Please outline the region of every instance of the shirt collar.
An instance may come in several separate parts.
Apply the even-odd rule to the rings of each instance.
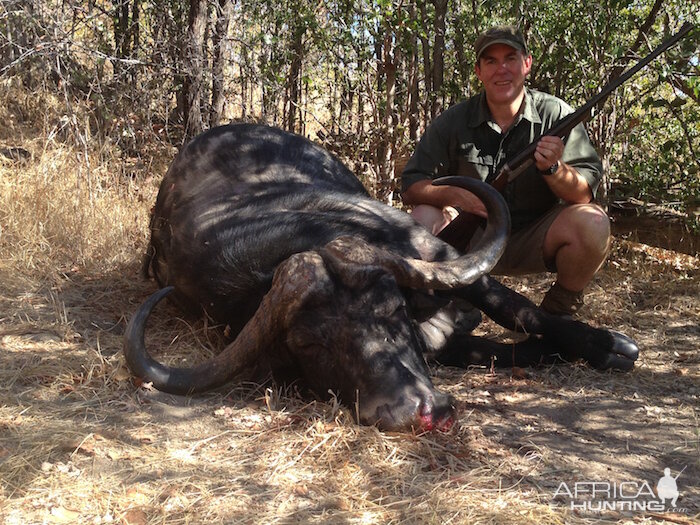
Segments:
[[[532,92],[529,88],[525,88],[525,105],[522,114],[522,118],[526,119],[532,123],[541,124],[542,122],[541,118],[539,114],[536,109]]]
[[[485,93],[483,90],[478,94],[477,109],[467,117],[467,126],[472,127],[477,127],[491,120],[491,116],[486,99]],[[524,108],[517,120],[526,119],[532,123],[539,124],[542,122],[539,114],[536,109],[531,90],[526,87],[525,91]]]

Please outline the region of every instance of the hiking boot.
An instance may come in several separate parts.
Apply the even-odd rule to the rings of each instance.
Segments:
[[[555,282],[545,295],[540,305],[542,309],[553,315],[570,316],[579,313],[584,304],[582,291],[575,292],[566,289],[557,282]]]

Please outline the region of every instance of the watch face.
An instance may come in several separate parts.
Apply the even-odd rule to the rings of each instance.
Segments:
[[[556,163],[552,165],[548,168],[547,169],[540,172],[544,175],[553,175],[559,168],[560,164],[558,160]]]

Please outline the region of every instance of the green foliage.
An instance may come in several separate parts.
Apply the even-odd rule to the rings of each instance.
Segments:
[[[530,85],[559,96],[575,106],[595,94],[611,75],[618,74],[687,21],[699,22],[695,3],[679,0],[603,0],[599,1],[503,0],[449,0],[442,36],[438,0],[330,0],[326,2],[244,0],[233,1],[229,31],[224,40],[226,111],[228,119],[258,120],[285,127],[292,104],[300,119],[295,126],[340,155],[381,196],[393,183],[393,164],[409,153],[434,112],[478,91],[472,44],[479,32],[494,24],[513,23],[524,29],[534,61]],[[154,128],[165,129],[165,137],[177,145],[181,139],[183,89],[190,75],[181,52],[186,47],[189,0],[97,0],[86,3],[75,0],[25,0],[0,4],[0,77],[19,76],[27,86],[47,85],[65,99],[67,114],[80,102],[90,113],[87,119],[98,136],[121,145],[126,155],[137,154]],[[590,135],[608,164],[618,194],[671,204],[692,214],[700,195],[698,178],[700,97],[698,28],[694,32],[639,74],[611,97],[588,126]],[[209,0],[200,105],[208,108],[213,70],[212,37],[219,0]],[[436,74],[435,63],[443,63],[441,75]],[[85,133],[76,128],[78,140]]]
[[[692,225],[697,219],[696,213],[700,204],[700,160],[698,156],[700,145],[700,129],[697,124],[700,118],[700,109],[697,103],[667,87],[665,97],[648,96],[642,102],[635,114],[628,122],[624,142],[620,142],[619,149],[624,145],[625,151],[616,151],[614,156],[618,159],[614,167],[614,173],[621,184],[620,189],[621,196],[633,196],[645,201],[662,203],[688,215]]]

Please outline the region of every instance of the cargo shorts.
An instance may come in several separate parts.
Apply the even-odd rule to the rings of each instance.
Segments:
[[[559,204],[531,224],[511,234],[504,253],[494,268],[489,273],[493,275],[506,275],[515,276],[527,274],[546,272],[556,272],[556,263],[553,258],[549,260],[545,260],[543,252],[544,239],[549,229],[559,214],[566,208],[566,204]],[[478,230],[473,240],[474,243],[482,234],[484,230]]]

